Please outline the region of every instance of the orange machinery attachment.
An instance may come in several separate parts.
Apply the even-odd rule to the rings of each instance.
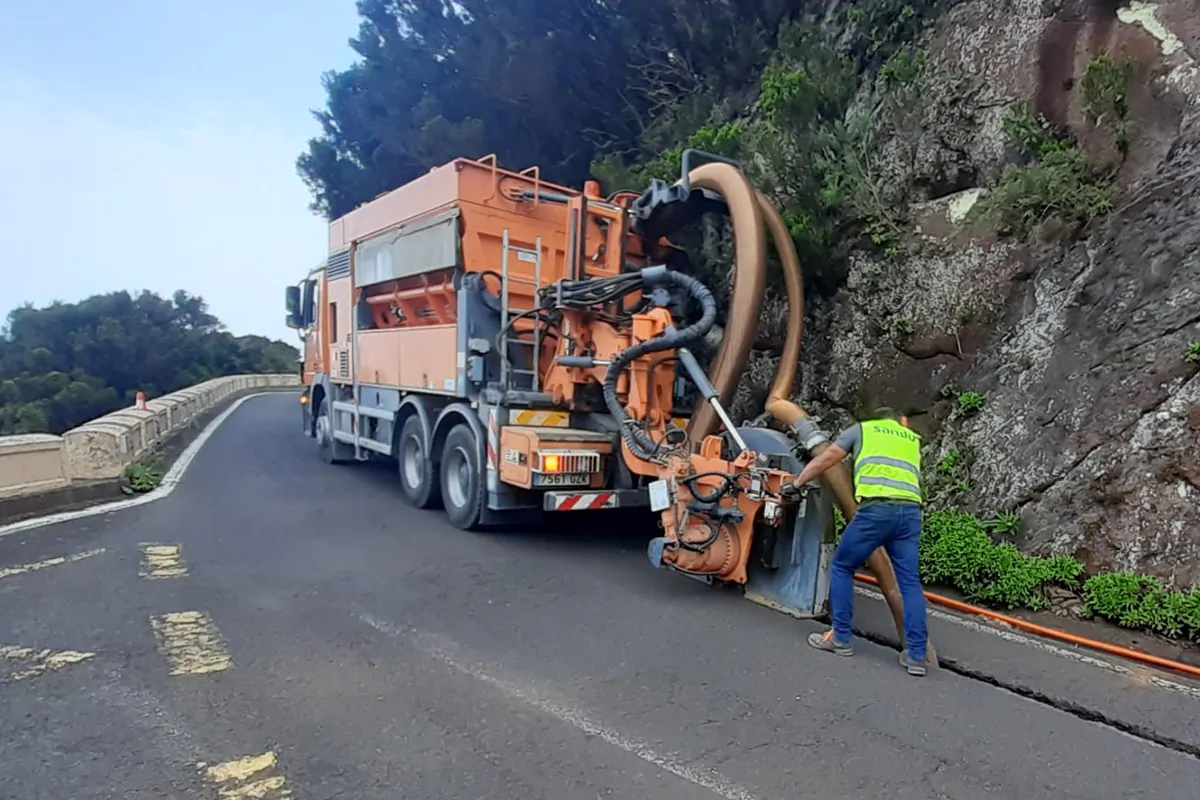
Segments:
[[[803,298],[799,262],[780,214],[735,165],[710,154],[686,151],[680,182],[602,197],[594,181],[579,191],[543,181],[537,168],[516,173],[499,167],[494,157],[456,160],[362,206],[330,224],[328,261],[288,294],[289,324],[306,333],[304,426],[328,462],[391,458],[398,462],[401,490],[420,509],[443,505],[453,524],[467,528],[519,519],[522,513],[643,505],[659,515],[662,531],[647,547],[651,563],[698,579],[743,585],[751,599],[807,617],[825,612],[834,504],[849,518],[856,511],[848,473],[836,469],[813,493],[798,497],[785,489],[806,459],[829,444],[789,396],[800,345]],[[744,368],[764,293],[768,233],[782,261],[791,308],[785,356],[766,408],[784,430],[736,427],[725,412]],[[729,217],[735,240],[734,282],[719,350],[704,369],[700,350],[717,320],[717,299],[689,272],[687,257],[668,237],[709,212]],[[903,612],[890,567],[881,551],[871,562],[899,624]]]

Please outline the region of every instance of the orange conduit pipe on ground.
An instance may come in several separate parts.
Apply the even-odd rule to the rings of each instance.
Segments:
[[[1177,661],[1066,632],[993,611],[925,590],[924,595],[929,602],[964,613],[989,619],[1046,638],[1095,650],[1144,664],[1174,671],[1196,678],[1200,678],[1200,668]],[[856,574],[855,579],[860,582],[878,587],[880,582],[872,575]]]

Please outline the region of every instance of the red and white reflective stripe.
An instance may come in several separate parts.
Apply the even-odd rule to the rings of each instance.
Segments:
[[[612,492],[600,492],[598,493],[589,493],[561,496],[556,499],[555,511],[571,511],[594,510],[616,507],[617,503],[617,495]]]
[[[499,426],[497,410],[493,408],[488,410],[487,447],[487,486],[489,491],[498,491],[498,461],[499,439]]]

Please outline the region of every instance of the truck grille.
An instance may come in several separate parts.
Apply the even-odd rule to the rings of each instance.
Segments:
[[[592,473],[599,472],[601,468],[601,456],[597,451],[575,450],[568,450],[554,451],[548,450],[538,452],[538,467],[533,472],[548,473],[545,468],[547,456],[552,456],[558,458],[558,470],[552,470],[553,474],[570,473]]]

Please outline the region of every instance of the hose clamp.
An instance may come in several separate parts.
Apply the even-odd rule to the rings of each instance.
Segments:
[[[805,449],[810,452],[817,447],[829,443],[829,439],[809,418],[803,418],[794,422],[791,428],[793,433]]]

